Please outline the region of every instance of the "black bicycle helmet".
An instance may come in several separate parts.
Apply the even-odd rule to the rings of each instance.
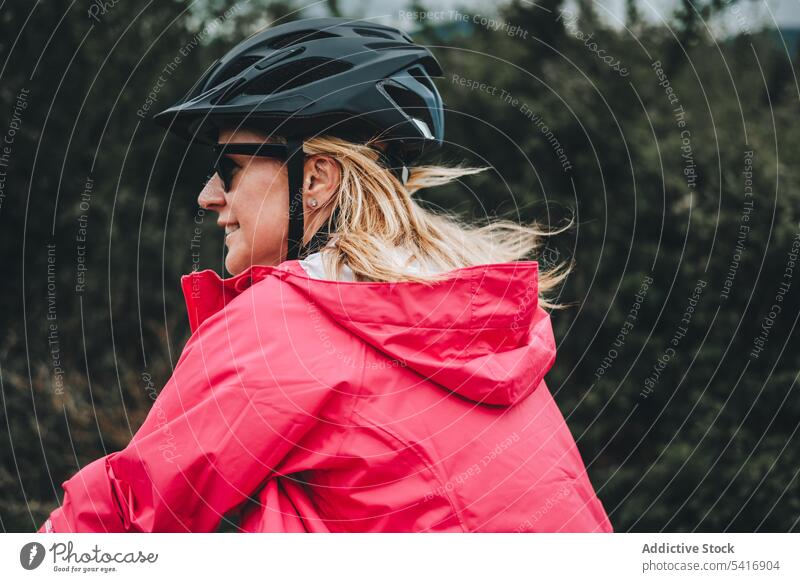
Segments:
[[[289,224],[289,261],[319,246],[320,236],[303,248],[303,209],[302,200],[303,166],[302,139],[318,135],[331,135],[359,143],[376,140],[386,144],[383,161],[404,182],[407,175],[406,167],[424,153],[441,146],[444,138],[443,100],[430,77],[442,77],[442,68],[427,48],[414,44],[410,37],[398,29],[366,21],[343,18],[320,18],[295,21],[263,31],[242,42],[211,66],[182,101],[155,116],[157,122],[185,139],[216,145],[218,127],[222,124],[252,126],[287,139],[287,161],[290,193]]]

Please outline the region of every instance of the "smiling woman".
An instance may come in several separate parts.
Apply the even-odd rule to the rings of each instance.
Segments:
[[[65,484],[64,502],[43,526],[42,531],[213,531],[232,515],[240,531],[404,531],[611,531],[611,524],[591,485],[577,446],[543,379],[555,360],[555,344],[544,295],[565,276],[565,269],[542,273],[533,257],[543,230],[502,221],[475,226],[448,215],[423,209],[412,197],[418,190],[447,183],[484,168],[411,165],[444,140],[443,105],[431,77],[442,73],[432,54],[396,29],[362,21],[323,19],[290,23],[254,36],[221,59],[187,99],[159,117],[182,136],[202,140],[216,149],[215,173],[197,198],[203,209],[216,212],[225,234],[227,279],[205,269],[182,280],[192,334],[171,377],[129,447],[93,462]]]

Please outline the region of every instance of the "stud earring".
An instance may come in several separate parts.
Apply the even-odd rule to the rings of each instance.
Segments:
[[[312,198],[310,198],[307,203],[311,208],[316,208],[318,204],[318,202],[316,199]]]

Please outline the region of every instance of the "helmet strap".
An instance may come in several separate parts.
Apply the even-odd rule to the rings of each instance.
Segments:
[[[339,207],[335,206],[329,218],[318,229],[304,248],[304,255],[306,256],[312,253],[320,251],[328,242],[331,236],[330,225],[337,226],[340,212]]]
[[[402,158],[392,150],[386,151],[377,148],[377,150],[379,157],[383,166],[396,176],[401,183],[406,184],[409,172]]]
[[[292,138],[287,140],[287,163],[289,192],[288,233],[288,247],[287,260],[299,260],[303,245],[304,225],[303,190],[304,166],[303,139]]]

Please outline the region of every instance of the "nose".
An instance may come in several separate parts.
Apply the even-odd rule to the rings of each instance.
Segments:
[[[221,179],[217,174],[214,174],[204,187],[198,197],[198,204],[203,208],[209,210],[220,211],[220,207],[224,206],[226,202]]]

